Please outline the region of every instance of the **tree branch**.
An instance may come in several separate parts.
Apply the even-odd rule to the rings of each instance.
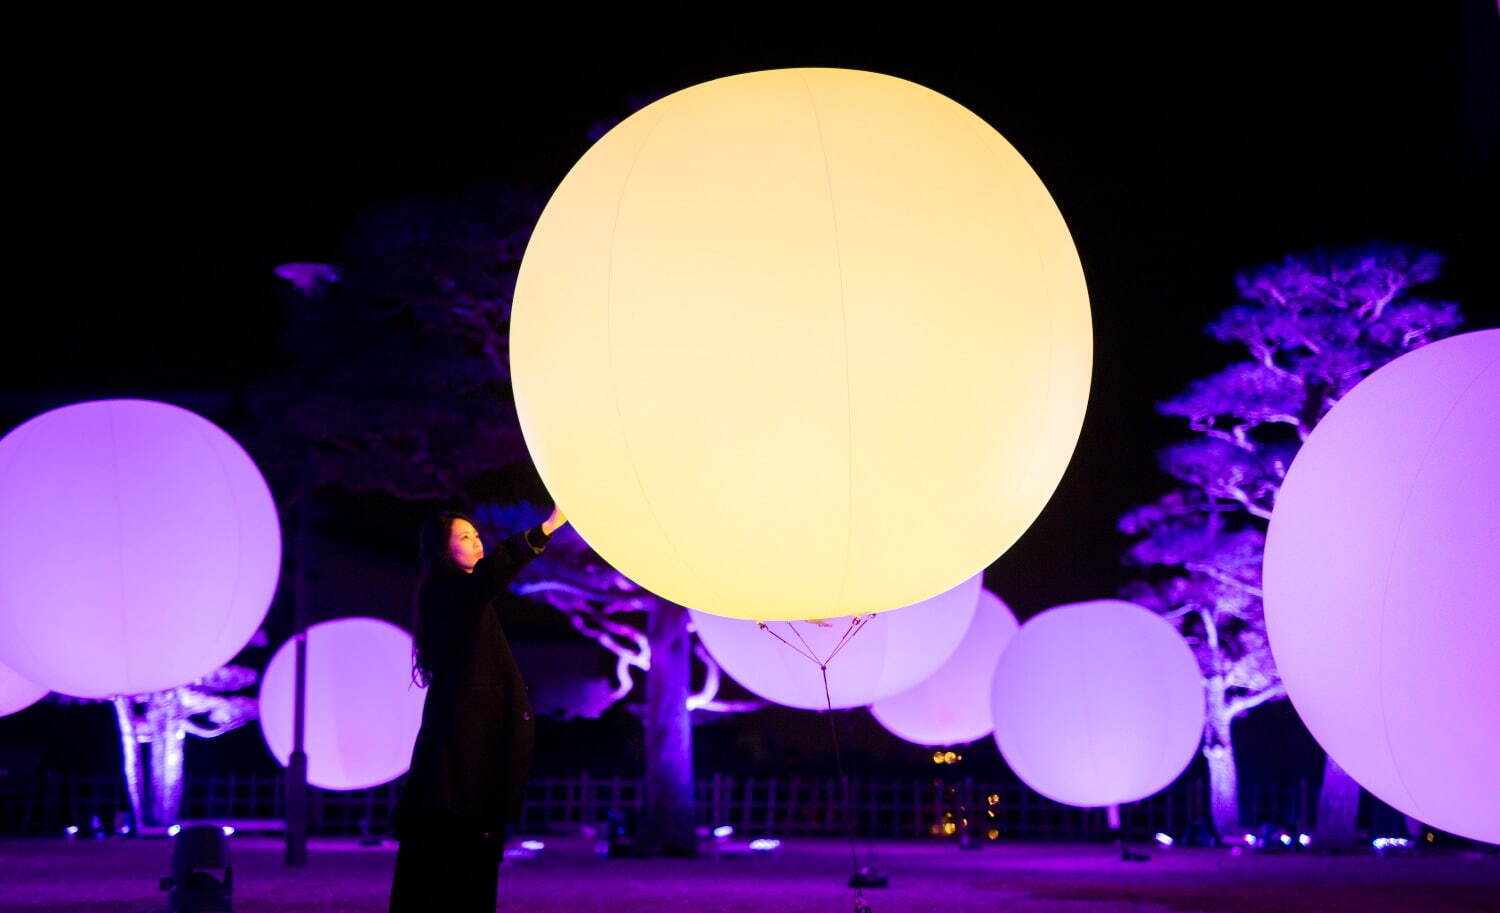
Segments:
[[[1246,583],[1212,566],[1196,562],[1188,562],[1183,565],[1187,570],[1200,573],[1224,584],[1234,587],[1256,597],[1263,598],[1264,594],[1261,588]]]
[[[1284,685],[1279,682],[1254,695],[1235,698],[1228,703],[1228,718],[1233,719],[1271,700],[1286,696]]]

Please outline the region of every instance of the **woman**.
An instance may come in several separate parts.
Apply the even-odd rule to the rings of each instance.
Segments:
[[[414,682],[429,688],[410,769],[393,819],[399,845],[390,901],[390,911],[495,911],[498,874],[507,826],[517,821],[531,761],[534,724],[525,686],[502,629],[494,602],[525,564],[543,551],[552,532],[567,520],[556,507],[544,523],[502,541],[494,554],[487,555],[474,523],[460,513],[440,513],[423,527],[421,538],[422,575],[417,588],[413,667]]]

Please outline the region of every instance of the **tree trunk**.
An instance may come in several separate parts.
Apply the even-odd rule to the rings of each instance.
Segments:
[[[115,697],[112,701],[115,707],[122,745],[122,760],[125,783],[133,814],[132,827],[134,835],[139,835],[141,827],[147,823],[143,813],[146,806],[143,779],[141,775],[139,747],[130,697]]]
[[[159,826],[168,827],[177,822],[183,789],[183,772],[185,729],[180,718],[180,699],[175,689],[154,695],[148,704],[147,717],[152,737],[150,745],[153,823]]]
[[[1234,839],[1243,833],[1240,816],[1236,765],[1233,750],[1230,718],[1222,678],[1209,678],[1207,691],[1209,723],[1206,743],[1203,750],[1208,763],[1210,786],[1210,807],[1215,829],[1222,840]]]
[[[646,682],[646,706],[643,720],[645,735],[646,810],[640,837],[641,851],[651,855],[696,857],[697,851],[691,724],[687,701],[690,693],[691,645],[687,609],[662,599],[650,612],[647,633],[652,654]]]
[[[1326,758],[1323,783],[1319,794],[1316,818],[1316,838],[1320,846],[1339,849],[1351,847],[1355,843],[1357,819],[1362,787],[1330,756]]]

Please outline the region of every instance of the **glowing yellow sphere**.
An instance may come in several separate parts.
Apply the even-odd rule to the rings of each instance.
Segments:
[[[1087,403],[1092,334],[1084,277],[1070,234],[1044,185],[1015,149],[976,115],[941,94],[892,76],[841,69],[785,69],[723,78],[682,90],[637,112],[595,143],[553,194],[531,237],[515,290],[511,346],[515,399],[526,442],[545,483],[584,539],[624,574],[667,599],[713,614],[766,620],[832,617],[898,608],[947,590],[986,567],[1022,534],[1049,499],[1074,449]]]

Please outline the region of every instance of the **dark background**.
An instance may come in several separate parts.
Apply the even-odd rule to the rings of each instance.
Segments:
[[[17,146],[28,166],[13,173],[21,238],[0,352],[0,430],[66,401],[120,395],[150,396],[211,410],[278,366],[283,294],[270,267],[289,260],[339,262],[349,228],[369,204],[498,181],[550,191],[587,146],[590,125],[626,116],[641,100],[731,73],[786,66],[835,66],[879,70],[924,84],[971,108],[1015,144],[1048,186],[1072,229],[1091,289],[1096,351],[1092,398],[1077,454],[1052,503],[1025,537],[986,573],[986,583],[1024,618],[1056,603],[1111,596],[1127,578],[1115,518],[1168,487],[1154,451],[1183,435],[1179,424],[1155,415],[1153,404],[1238,356],[1202,335],[1205,323],[1233,301],[1233,274],[1293,253],[1372,240],[1413,243],[1448,255],[1444,277],[1431,293],[1461,302],[1471,329],[1500,325],[1493,198],[1500,46],[1493,2],[1241,5],[1232,11],[1099,11],[1082,6],[941,21],[933,11],[844,31],[797,23],[659,23],[588,40],[569,28],[486,22],[386,23],[388,33],[364,36],[347,24],[205,23],[191,41],[130,34],[61,50],[19,98]],[[813,715],[770,711],[699,731],[699,768],[824,764],[826,727]],[[1247,719],[1241,769],[1252,779],[1316,770],[1322,757],[1283,702]],[[48,739],[56,756],[114,765],[113,721],[104,708],[35,708],[0,732]],[[543,726],[560,768],[585,755],[626,772],[639,766],[638,728],[613,710],[604,721]],[[359,519],[329,533],[404,544],[410,518],[375,501],[349,508]],[[256,727],[189,748],[189,770],[230,766],[259,750]],[[889,747],[863,712],[848,716],[871,767],[904,768],[925,753]],[[972,748],[975,775],[1002,764],[988,739]],[[60,712],[95,715],[70,737],[56,723]],[[564,746],[611,745],[602,756]]]

